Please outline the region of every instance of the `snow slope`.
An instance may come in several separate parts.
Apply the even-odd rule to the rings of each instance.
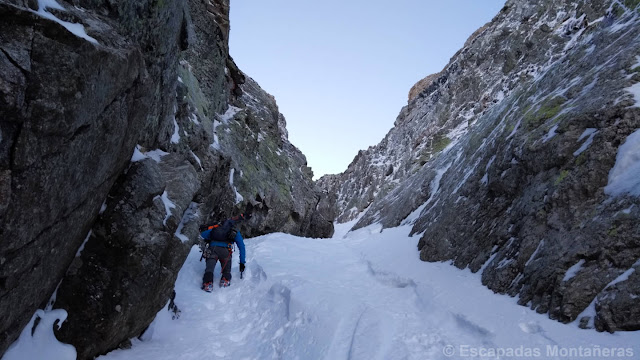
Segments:
[[[383,230],[375,225],[347,233],[353,223],[336,225],[336,235],[331,239],[307,239],[280,233],[247,239],[247,270],[243,279],[239,278],[237,253],[234,254],[232,286],[206,294],[199,288],[204,267],[198,248],[194,247],[178,277],[176,303],[181,310],[181,318],[174,320],[166,309],[161,310],[142,340],[134,339],[132,349],[114,351],[97,359],[104,360],[131,359],[424,359],[466,358],[487,359],[502,355],[501,359],[528,358],[564,359],[581,351],[601,355],[590,358],[636,358],[640,353],[640,332],[601,333],[579,329],[576,324],[563,325],[516,303],[515,299],[494,294],[480,283],[478,273],[458,269],[447,263],[429,263],[419,261],[415,238],[408,236],[411,226]],[[21,359],[20,354],[10,351],[4,359]],[[604,356],[603,351],[614,351],[625,356]],[[61,346],[52,341],[50,349]],[[67,355],[56,359],[72,359]],[[219,278],[219,266],[214,275]]]

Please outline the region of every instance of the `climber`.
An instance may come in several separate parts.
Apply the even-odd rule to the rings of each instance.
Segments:
[[[226,287],[230,285],[231,275],[231,264],[233,248],[233,243],[237,244],[240,251],[240,268],[241,276],[245,269],[245,247],[242,235],[235,227],[235,224],[240,221],[249,219],[250,215],[246,216],[242,214],[238,216],[217,224],[201,226],[201,237],[205,240],[206,245],[203,249],[203,256],[206,260],[206,266],[203,281],[202,289],[208,292],[213,291],[213,272],[219,259],[221,266],[221,272],[220,287]]]

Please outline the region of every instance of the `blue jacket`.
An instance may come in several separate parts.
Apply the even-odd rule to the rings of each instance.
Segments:
[[[238,231],[234,240],[234,241],[238,246],[240,253],[240,263],[245,264],[246,258],[245,245],[241,233]],[[229,246],[229,243],[216,241],[209,242],[209,246],[216,246],[225,247]],[[200,233],[201,237],[206,240],[208,239],[209,235],[212,230],[207,230]]]

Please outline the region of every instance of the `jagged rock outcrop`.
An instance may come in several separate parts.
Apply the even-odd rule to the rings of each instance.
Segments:
[[[436,73],[427,76],[416,83],[410,90],[408,96],[408,101],[410,102],[417,96],[424,91],[426,87],[430,86],[433,82],[439,78],[441,73]]]
[[[288,142],[284,120],[273,99],[240,71],[228,54],[228,0],[201,1],[123,1],[116,3],[88,0],[60,1],[61,9],[39,9],[35,1],[0,0],[0,225],[0,314],[5,320],[0,327],[0,356],[28,322],[37,308],[44,305],[59,284],[53,307],[68,310],[68,319],[56,333],[60,340],[76,346],[79,359],[87,359],[127,343],[129,338],[140,335],[169,298],[177,273],[198,236],[198,224],[250,210],[257,215],[241,228],[246,237],[273,231],[284,231],[306,236],[323,237],[332,235],[333,210],[326,195],[315,186],[304,156]]]
[[[420,258],[427,261],[452,261],[456,266],[482,272],[482,282],[497,292],[519,297],[519,302],[562,322],[579,320],[583,326],[609,331],[638,329],[640,282],[634,271],[640,266],[640,229],[637,225],[640,214],[640,193],[632,185],[621,186],[617,176],[637,163],[637,143],[632,142],[640,126],[637,90],[640,79],[640,9],[634,1],[551,1],[530,2],[508,1],[500,13],[470,39],[443,70],[401,110],[393,128],[380,144],[358,154],[344,174],[325,176],[319,181],[326,190],[337,193],[338,220],[344,222],[362,215],[355,228],[378,222],[387,227],[413,223],[413,234],[420,234]],[[621,150],[624,143],[635,150]]]
[[[425,90],[425,88],[431,85],[440,78],[442,71],[441,72],[429,75],[426,77],[418,81],[410,90],[408,96],[408,101],[409,103],[417,96]],[[466,41],[463,47],[467,47],[490,25],[486,24],[475,31]]]
[[[216,123],[217,143],[223,153],[230,157],[235,170],[231,175],[234,186],[240,194],[251,198],[239,198],[235,201],[246,201],[255,218],[255,226],[248,231],[259,234],[280,231],[298,235],[306,235],[324,237],[333,235],[333,220],[335,216],[333,209],[322,200],[328,197],[312,182],[308,180],[314,176],[304,156],[299,150],[287,140],[286,121],[279,112],[274,98],[262,90],[254,80],[245,76],[246,81],[241,87],[243,96],[237,98],[232,108]]]

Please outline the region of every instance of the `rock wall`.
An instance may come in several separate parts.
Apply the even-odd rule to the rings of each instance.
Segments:
[[[580,321],[581,325],[607,331],[640,329],[640,305],[634,300],[640,291],[639,242],[640,192],[634,190],[633,173],[627,173],[630,185],[620,191],[617,175],[637,165],[637,144],[633,140],[640,126],[640,110],[637,97],[640,61],[640,9],[634,1],[549,1],[527,2],[509,1],[491,22],[475,33],[438,76],[414,89],[421,89],[400,113],[393,128],[380,144],[358,154],[344,174],[325,176],[319,181],[327,191],[337,193],[338,220],[344,222],[361,216],[355,228],[378,222],[385,227],[413,224],[413,234],[419,234],[420,258],[427,261],[452,261],[458,267],[482,272],[482,282],[495,291],[519,297],[519,302],[562,322]],[[625,142],[636,154],[619,152]]]
[[[327,196],[315,186],[304,156],[288,142],[284,120],[273,99],[240,71],[228,54],[228,0],[200,1],[173,0],[104,2],[88,0],[58,1],[63,9],[39,9],[35,1],[0,0],[0,219],[0,315],[5,319],[0,326],[0,355],[13,342],[38,308],[45,306],[56,289],[53,306],[68,311],[68,319],[56,333],[60,340],[76,346],[79,359],[88,359],[128,343],[128,339],[139,336],[169,299],[178,272],[191,246],[197,241],[199,224],[250,210],[257,215],[240,229],[246,237],[282,230],[304,236],[323,237],[332,235],[333,208],[327,204]],[[86,34],[73,35],[68,29],[68,23],[81,24]]]
[[[89,229],[110,189],[129,162],[132,150],[156,102],[152,90],[157,83],[145,65],[145,59],[140,49],[116,31],[114,22],[72,9],[64,14],[69,20],[85,19],[87,32],[101,45],[95,45],[70,33],[62,26],[22,7],[0,1],[0,130],[2,137],[0,144],[0,242],[0,312],[4,320],[0,326],[0,354],[13,341],[32,316],[35,309],[46,300],[57,286]],[[161,111],[162,106],[155,106],[154,112]]]

